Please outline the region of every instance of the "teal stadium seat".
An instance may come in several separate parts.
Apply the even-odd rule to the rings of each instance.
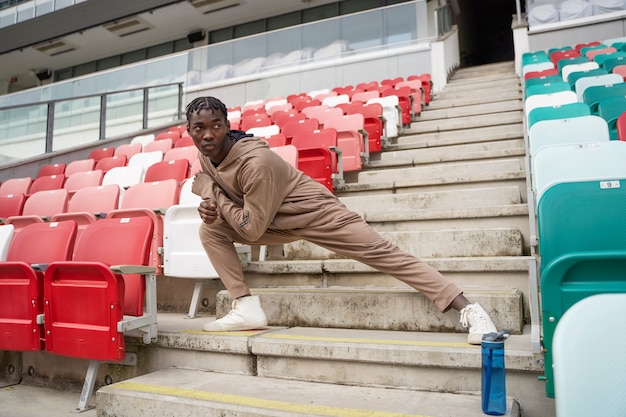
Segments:
[[[593,60],[598,63],[602,68],[603,66],[605,61],[622,57],[626,57],[626,52],[621,51],[617,51],[611,53],[596,55]]]
[[[606,97],[619,96],[626,96],[626,82],[618,82],[618,83],[606,85],[591,86],[586,89],[583,94],[583,101],[589,105],[591,113],[597,115],[599,102]]]
[[[593,69],[575,71],[573,72],[569,72],[566,80],[570,85],[571,89],[574,91],[575,89],[576,81],[581,78],[594,76],[605,75],[609,73],[606,69],[597,67]],[[565,67],[568,69],[572,67],[576,67],[576,65],[575,65]],[[585,65],[584,63],[579,65]]]
[[[563,81],[569,82],[569,77],[572,73],[588,71],[600,68],[598,64],[594,62],[590,61],[591,62],[587,62],[576,64],[566,65],[561,73]]]
[[[528,113],[528,128],[532,127],[533,124],[541,120],[545,120],[569,118],[581,116],[586,116],[591,114],[588,106],[584,103],[577,102],[562,105],[557,107],[542,107],[534,109]]]
[[[564,313],[577,302],[591,295],[602,293],[626,292],[626,219],[623,215],[623,208],[626,203],[626,170],[623,162],[626,157],[626,143],[612,141],[602,144],[561,146],[542,148],[535,156],[535,176],[537,183],[539,253],[541,257],[541,286],[543,342],[545,350],[546,395],[554,397],[554,382],[552,364],[552,344],[555,329]],[[537,160],[539,155],[547,151],[553,154],[547,159]],[[549,174],[552,181],[546,181]]]
[[[559,72],[562,72],[564,68],[568,65],[585,63],[590,61],[589,59],[583,56],[579,56],[575,57],[571,57],[559,60],[556,66]]]
[[[562,81],[561,76],[557,74],[553,74],[555,75],[551,75],[531,78],[525,81],[525,87],[528,88],[529,86],[536,85],[540,85]]]
[[[526,98],[536,94],[546,94],[553,93],[561,91],[571,91],[570,85],[566,82],[560,81],[551,82],[540,84],[533,85],[529,86],[526,90]]]
[[[622,113],[626,112],[626,96],[613,96],[601,99],[598,105],[598,115],[607,121],[612,139],[617,139],[617,120]]]

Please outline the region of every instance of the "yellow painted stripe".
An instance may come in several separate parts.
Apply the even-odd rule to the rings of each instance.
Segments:
[[[178,333],[200,334],[209,335],[215,335],[234,336],[238,337],[245,336],[253,336],[258,334],[262,332],[262,330],[238,331],[214,331],[208,332],[200,330],[193,330],[187,329],[189,330],[182,330]]]
[[[375,339],[363,338],[350,338],[328,337],[303,336],[273,333],[260,335],[261,338],[267,338],[289,340],[296,340],[315,341],[328,342],[351,343],[376,344],[402,345],[413,346],[426,346],[449,347],[475,347],[467,343],[457,342],[446,342],[426,341],[404,340]]]
[[[265,409],[318,415],[322,416],[341,417],[428,417],[423,415],[356,409],[306,404],[301,404],[282,401],[268,400],[252,397],[218,393],[195,390],[128,382],[120,382],[110,386],[116,389],[153,394],[174,396],[184,398],[216,402],[241,406],[261,408]]]

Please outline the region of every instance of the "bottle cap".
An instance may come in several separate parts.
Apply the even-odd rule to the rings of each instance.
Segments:
[[[510,336],[510,331],[505,329],[498,332],[493,332],[484,334],[482,338],[482,344],[486,346],[487,345],[494,345],[503,344],[506,339]]]

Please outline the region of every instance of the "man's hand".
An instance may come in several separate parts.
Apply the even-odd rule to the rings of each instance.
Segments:
[[[221,215],[214,200],[212,199],[206,199],[201,202],[199,206],[198,211],[203,222],[208,224],[212,224],[217,218],[221,216]]]

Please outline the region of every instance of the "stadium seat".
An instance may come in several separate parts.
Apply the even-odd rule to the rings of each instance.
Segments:
[[[526,98],[536,94],[546,94],[564,91],[571,91],[570,85],[566,82],[562,81],[557,81],[548,83],[531,85],[526,89]]]
[[[163,160],[164,155],[162,151],[153,151],[151,152],[142,152],[134,155],[128,160],[127,166],[138,166],[142,168],[142,182],[143,180],[143,176],[148,167],[154,164]]]
[[[556,75],[560,74],[558,70],[555,68],[550,68],[545,70],[539,71],[531,71],[524,74],[524,81],[527,81],[528,79],[552,75]]]
[[[138,332],[145,344],[151,343],[157,336],[156,270],[148,265],[149,252],[153,231],[152,221],[146,217],[104,219],[92,224],[85,229],[76,245],[72,261],[51,262],[44,275],[44,325],[47,351],[59,355],[90,360],[77,410],[82,411],[88,410],[99,367],[101,361],[120,362],[126,355],[124,333],[130,331]]]
[[[536,201],[539,205],[543,196],[549,189],[557,184],[568,182],[579,182],[600,181],[608,179],[621,179],[625,167],[621,162],[626,160],[626,142],[612,140],[602,142],[579,144],[568,144],[542,147],[536,151],[532,159],[532,169],[534,177],[533,187],[536,191]],[[544,251],[541,258],[544,259]]]
[[[340,95],[328,96],[324,98],[321,102],[322,105],[326,105],[330,107],[333,107],[339,104],[343,103],[347,103],[351,101],[350,96],[346,94],[342,94]]]
[[[319,129],[319,122],[315,119],[304,119],[300,120],[291,120],[287,122],[281,127],[281,131],[285,136],[287,144],[290,144],[295,136],[301,133],[306,132],[311,132],[315,130]]]
[[[133,156],[138,153],[142,152],[143,147],[142,143],[137,142],[129,144],[124,144],[117,146],[115,152],[114,156],[126,156],[127,160],[128,160]]]
[[[371,90],[369,91],[364,91],[358,92],[353,94],[351,98],[351,102],[359,101],[363,102],[367,102],[368,99],[380,97],[380,92],[377,90]]]
[[[132,166],[113,167],[103,176],[102,185],[117,184],[120,189],[122,198],[126,189],[138,183],[141,183],[143,179],[143,167],[139,165]]]
[[[3,225],[7,218],[13,216],[21,216],[26,199],[26,197],[24,194],[20,193],[18,194],[14,194],[0,195],[0,223]]]
[[[402,118],[402,114],[397,96],[388,96],[384,97],[374,98],[367,101],[365,105],[369,105],[373,103],[377,103],[381,105],[383,109],[383,116],[385,119],[385,131],[384,136],[389,140],[398,137],[400,131]]]
[[[308,118],[317,119],[319,123],[319,128],[323,128],[324,124],[327,120],[335,118],[342,117],[344,114],[343,110],[339,107],[330,107],[323,105],[319,105],[321,106],[310,107],[303,109],[303,113],[305,113]]]
[[[105,148],[100,148],[92,150],[88,156],[88,159],[93,159],[96,163],[102,159],[108,157],[110,157],[114,155],[115,148],[113,147],[103,147]]]
[[[575,103],[571,103],[558,106],[536,108],[528,113],[528,128],[530,129],[533,124],[541,120],[561,119],[582,116],[586,116],[591,114],[588,106],[584,103],[577,102]]]
[[[545,120],[537,122],[530,128],[528,136],[529,149],[529,153],[531,157],[540,149],[545,146],[588,143],[605,142],[610,140],[608,125],[606,121],[598,116],[592,115],[561,119]]]
[[[107,157],[102,159],[96,163],[95,169],[100,170],[105,174],[111,169],[115,167],[124,166],[127,164],[128,159],[126,155],[114,155],[116,156]]]
[[[567,104],[578,102],[576,93],[572,91],[559,91],[559,92],[544,94],[539,94],[533,95],[527,98],[524,103],[524,110],[527,116],[533,109],[544,107],[556,107]]]
[[[301,132],[294,136],[292,144],[298,149],[298,168],[312,178],[326,186],[331,192],[336,188],[340,188],[344,185],[342,152],[337,143],[337,132],[335,129],[328,128],[309,132]]]
[[[162,131],[156,134],[154,141],[159,141],[163,140],[170,139],[172,144],[176,144],[175,143],[180,137],[180,131],[176,129],[171,130],[163,131]],[[145,149],[145,147],[147,143],[143,145]]]
[[[626,95],[626,82],[618,82],[613,84],[589,86],[583,93],[583,100],[590,108],[591,113],[597,115],[599,102],[604,98],[612,96],[622,96]]]
[[[52,216],[51,221],[56,222],[71,220],[75,221],[77,225],[77,238],[79,238],[83,231],[88,225],[106,217],[109,212],[118,209],[120,197],[120,187],[116,184],[108,184],[110,185],[92,186],[79,189],[72,197],[69,202],[66,211]]]
[[[200,160],[198,157],[193,163],[190,168],[190,172],[189,176],[190,178],[194,176],[194,175],[202,170]]]
[[[268,126],[272,124],[270,117],[265,114],[259,114],[255,115],[247,116],[242,116],[240,128],[245,131],[249,130],[250,128]]]
[[[173,179],[180,183],[189,176],[189,170],[190,164],[187,159],[175,159],[177,160],[162,161],[151,165],[146,171],[143,182],[147,182],[160,181],[168,179]]]
[[[64,174],[66,166],[66,164],[64,163],[55,163],[53,164],[48,164],[41,167],[38,172],[37,177]]]
[[[93,170],[91,171],[77,172],[67,177],[63,187],[68,190],[69,196],[71,199],[75,192],[82,188],[90,186],[98,186],[102,184],[103,177],[104,173],[100,170]]]
[[[578,78],[575,82],[575,87],[574,89],[580,102],[584,101],[583,96],[586,89],[593,86],[612,85],[623,82],[623,78],[618,74],[603,74],[605,75],[600,75]]]
[[[139,151],[137,152],[140,152],[142,148],[145,144],[155,140],[155,134],[148,134],[144,135],[139,135],[132,138],[129,145],[133,145],[133,149],[138,143],[139,147]],[[119,147],[124,145],[119,145],[116,149],[115,156],[116,154],[117,156]],[[131,157],[127,155],[129,158]]]
[[[168,151],[173,148],[173,140],[170,138],[164,138],[166,139],[156,140],[148,143],[144,145],[142,152],[148,152],[161,151],[164,155]]]
[[[66,212],[69,199],[69,192],[65,189],[60,189],[56,190],[45,190],[34,193],[27,197],[21,215],[8,217],[5,221],[6,224],[13,224],[15,228],[14,234],[16,235],[27,225],[33,223],[42,223],[51,219],[56,214],[62,213]]]
[[[598,115],[607,121],[611,137],[611,139],[617,139],[617,120],[622,113],[626,112],[626,96],[612,96],[601,99],[598,104]]]
[[[8,250],[5,262],[0,262],[0,335],[0,350],[19,351],[35,351],[43,349],[44,334],[40,319],[43,312],[43,268],[51,262],[71,259],[76,233],[76,224],[70,221],[61,223],[38,223],[27,226],[12,240]]]
[[[570,83],[571,86],[572,84],[569,79],[572,74],[578,72],[585,72],[592,71],[596,70],[600,68],[598,64],[594,62],[583,62],[585,63],[575,64],[569,65],[563,68],[561,75],[563,81]]]
[[[294,120],[302,120],[306,119],[306,114],[300,112],[296,110],[294,110],[287,112],[279,112],[274,114],[272,118],[273,124],[278,125],[280,129],[287,123]]]
[[[83,159],[79,160],[74,160],[68,163],[64,173],[66,177],[73,174],[77,172],[81,172],[93,170],[95,166],[95,160],[91,159]]]
[[[594,180],[559,183],[549,188],[540,200],[538,208],[538,221],[539,241],[544,242],[540,248],[542,260],[541,277],[542,319],[546,382],[546,394],[554,397],[553,356],[553,338],[555,329],[566,311],[577,302],[594,294],[605,293],[626,293],[626,280],[623,273],[626,268],[626,224],[623,219],[623,208],[626,203],[626,181],[624,177],[611,172],[606,176],[601,174]],[[612,161],[602,160],[600,164],[607,165]],[[612,141],[610,143],[626,145],[622,142]]]
[[[6,261],[9,248],[13,237],[14,227],[13,225],[0,225],[0,262]]]
[[[345,172],[361,170],[363,164],[369,163],[369,140],[368,135],[364,128],[364,118],[362,114],[357,113],[355,114],[345,115],[327,120],[324,128],[336,129],[337,135],[337,146],[342,150],[343,168]]]
[[[278,154],[287,162],[295,168],[298,168],[298,152],[297,148],[293,145],[282,145],[284,146],[270,147],[270,149]]]
[[[179,203],[167,209],[163,222],[163,275],[168,276],[195,279],[196,281],[188,313],[188,317],[196,317],[202,289],[207,280],[219,278],[208,257],[201,243],[198,232],[200,226],[202,222],[197,211],[201,198],[191,192],[192,181],[186,181],[181,188]]]
[[[65,174],[60,174],[58,175],[54,175],[38,177],[33,180],[29,190],[29,195],[40,191],[53,190],[63,188],[66,178]]]
[[[272,124],[272,125],[260,127],[251,128],[246,131],[246,133],[251,134],[256,137],[264,138],[280,133],[280,128],[277,124]]]
[[[183,134],[179,140],[176,143],[174,147],[177,148],[190,146],[194,146],[193,138],[187,134]]]
[[[106,218],[145,217],[150,218],[154,226],[153,239],[151,243],[151,247],[149,265],[154,266],[159,274],[162,272],[161,252],[163,245],[163,217],[167,209],[171,206],[178,203],[180,190],[177,180],[171,179],[167,180],[151,182],[144,182],[133,185],[126,190],[120,203],[120,208],[109,212]]]
[[[32,177],[22,177],[18,178],[10,178],[3,182],[0,186],[0,195],[17,194],[23,194],[28,195],[33,181]]]
[[[368,135],[369,145],[369,152],[372,153],[381,151],[383,147],[383,142],[386,142],[387,139],[383,136],[384,132],[385,119],[383,115],[383,107],[378,103],[372,103],[366,106],[362,103],[351,103],[346,109],[346,114],[354,114],[356,113],[364,115],[364,127]]]
[[[398,96],[398,106],[401,112],[401,120],[400,122],[402,127],[410,127],[411,122],[414,117],[413,111],[416,109],[413,106],[413,96],[411,88],[407,86],[403,86],[393,89],[388,89],[381,93],[381,97],[394,96]],[[420,105],[417,109],[419,111],[418,116],[421,112],[421,102]]]
[[[194,161],[198,159],[198,150],[195,146],[182,147],[174,148],[167,152],[163,157],[163,161],[171,161],[178,160],[182,159],[188,161],[189,165],[193,164]]]
[[[602,414],[608,416],[619,416],[626,408],[626,398],[623,394],[623,377],[626,373],[626,358],[621,347],[626,343],[626,337],[623,332],[615,332],[621,325],[626,314],[626,294],[605,293],[589,296],[575,303],[564,313],[555,329],[552,347],[553,352],[554,384],[556,412],[556,417],[585,417],[597,413],[598,405],[602,407]],[[611,343],[599,343],[606,334],[612,334]]]
[[[576,81],[581,78],[590,77],[610,74],[607,70],[603,68],[594,69],[574,71],[570,73],[565,81],[569,83],[572,90],[576,92]],[[572,65],[565,68],[568,69],[576,66]],[[584,65],[583,63],[578,65]]]

